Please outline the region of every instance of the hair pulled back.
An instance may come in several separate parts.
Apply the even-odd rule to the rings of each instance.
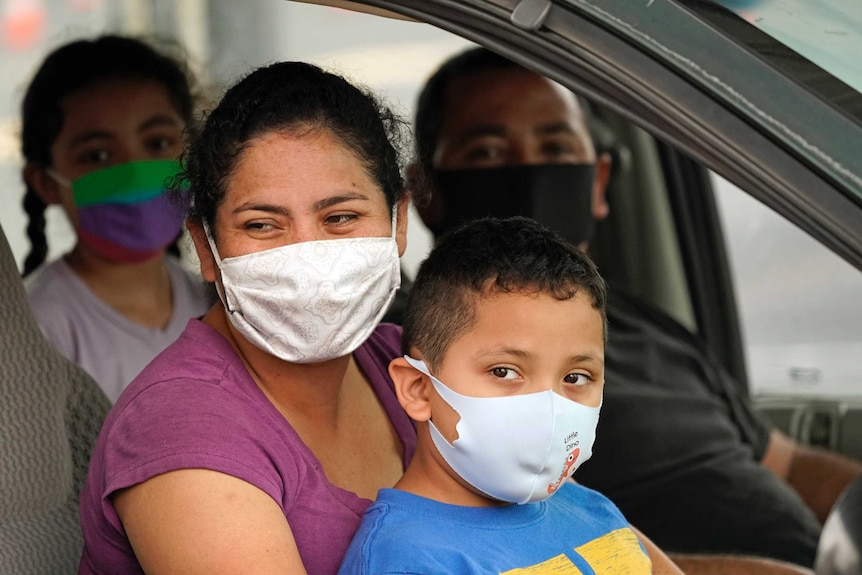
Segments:
[[[255,138],[274,132],[303,133],[321,129],[329,130],[338,140],[355,153],[372,179],[381,187],[390,207],[405,194],[400,159],[404,122],[369,92],[355,86],[340,76],[324,71],[315,65],[299,62],[280,62],[256,69],[227,90],[219,104],[208,115],[202,125],[193,131],[183,155],[184,172],[180,177],[191,189],[189,216],[194,221],[205,223],[214,231],[215,214],[226,193],[226,185],[243,150]]]
[[[156,50],[143,40],[115,35],[105,35],[90,39],[77,40],[59,47],[46,57],[27,88],[22,104],[22,153],[26,162],[45,167],[52,166],[51,148],[63,125],[64,120],[61,107],[63,99],[76,92],[104,81],[120,79],[142,79],[156,81],[167,89],[172,104],[187,123],[191,120],[194,104],[191,75],[182,59]],[[31,243],[31,250],[24,263],[23,276],[29,274],[45,260],[48,248],[45,233],[45,204],[28,184],[22,204],[29,218],[27,233]]]

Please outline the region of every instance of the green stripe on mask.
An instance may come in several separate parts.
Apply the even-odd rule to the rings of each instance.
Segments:
[[[87,174],[74,181],[72,186],[74,202],[78,207],[110,203],[128,204],[147,200],[162,194],[180,170],[180,163],[176,160],[141,160],[116,165]]]

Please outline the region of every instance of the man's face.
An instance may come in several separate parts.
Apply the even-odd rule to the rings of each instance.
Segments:
[[[446,96],[446,116],[440,130],[432,165],[438,169],[479,168],[533,164],[557,164],[594,163],[596,159],[593,145],[580,106],[573,94],[540,75],[526,70],[490,70],[467,77],[456,78],[449,84]]]
[[[605,191],[610,169],[610,159],[606,154],[597,158],[582,109],[572,93],[542,76],[525,69],[514,68],[484,71],[450,80],[445,96],[445,117],[440,128],[432,161],[434,188],[427,206],[419,206],[419,213],[427,227],[437,236],[469,220],[485,216],[507,217],[518,215],[530,217],[559,232],[569,241],[586,249],[593,222],[605,218],[608,212]]]

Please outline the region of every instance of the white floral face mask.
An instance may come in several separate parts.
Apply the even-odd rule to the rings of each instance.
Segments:
[[[429,429],[433,443],[450,467],[470,485],[494,499],[521,504],[542,501],[556,492],[563,483],[571,477],[579,466],[591,457],[601,407],[589,407],[568,399],[550,390],[527,394],[502,397],[470,397],[457,393],[431,374],[423,361],[404,356],[411,366],[428,376],[438,394],[460,417],[456,427],[458,438],[451,444],[430,420]]]
[[[378,324],[390,305],[400,284],[400,264],[396,239],[396,216],[393,210],[392,237],[364,237],[302,242],[221,260],[208,227],[204,227],[213,255],[221,273],[221,281],[215,285],[233,326],[254,345],[288,362],[311,363],[324,361],[352,353],[365,341]]]

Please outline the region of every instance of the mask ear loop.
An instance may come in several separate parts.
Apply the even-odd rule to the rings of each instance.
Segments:
[[[397,225],[398,219],[397,220],[398,204],[397,200],[393,205],[392,209],[391,226],[392,228],[391,239],[396,240]]]
[[[222,262],[209,226],[206,221],[202,221],[202,226],[216,264],[221,273]],[[215,284],[216,290],[226,310],[231,314],[235,313],[236,310],[231,308],[222,283],[222,274],[218,274],[221,276],[214,282]]]
[[[44,171],[50,177],[59,185],[71,190],[72,188],[72,182],[60,174],[55,170],[51,167],[46,167]]]

